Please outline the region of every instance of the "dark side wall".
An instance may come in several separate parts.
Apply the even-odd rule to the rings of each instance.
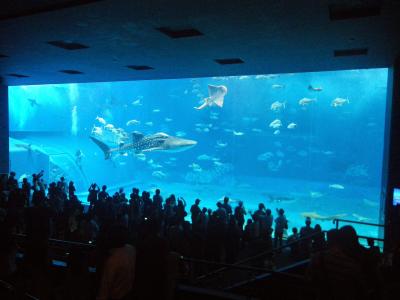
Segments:
[[[398,246],[400,242],[400,205],[396,206],[393,205],[393,188],[400,188],[400,55],[393,66],[390,70],[389,75],[388,90],[389,94],[388,109],[390,111],[387,116],[387,121],[386,136],[388,149],[386,155],[386,162],[387,170],[383,170],[384,179],[388,185],[383,190],[385,202],[385,206],[384,216],[386,228],[385,233],[385,249],[390,251],[394,247]]]
[[[8,135],[9,137],[8,106],[8,87],[4,85],[3,86],[0,81],[0,174],[8,173],[9,169],[9,140]]]

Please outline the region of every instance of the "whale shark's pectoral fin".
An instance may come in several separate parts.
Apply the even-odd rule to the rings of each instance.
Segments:
[[[135,131],[133,132],[132,133],[132,141],[133,143],[137,142],[142,139],[143,139],[144,135],[141,132]]]
[[[164,150],[164,148],[160,147],[152,147],[154,148],[150,148],[142,150],[141,152],[150,152],[160,150]]]

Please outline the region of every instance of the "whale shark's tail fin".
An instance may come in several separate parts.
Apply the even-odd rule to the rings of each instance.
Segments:
[[[105,160],[110,159],[111,156],[110,147],[106,145],[106,144],[99,140],[93,137],[90,137],[93,142],[102,150],[105,156]]]

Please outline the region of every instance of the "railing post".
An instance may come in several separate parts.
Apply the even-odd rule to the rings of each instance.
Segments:
[[[2,83],[2,79],[0,77],[0,174],[8,174],[10,166],[9,165],[9,126],[8,115],[9,117],[8,110],[8,87]]]
[[[336,229],[339,229],[339,219],[334,219],[334,221]]]

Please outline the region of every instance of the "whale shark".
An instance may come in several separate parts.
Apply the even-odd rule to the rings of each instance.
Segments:
[[[136,154],[153,151],[160,151],[177,152],[186,150],[196,145],[197,141],[175,137],[162,132],[157,133],[144,136],[146,135],[139,132],[132,132],[132,142],[125,144],[121,143],[118,147],[112,148],[103,142],[96,138],[91,136],[91,140],[103,151],[106,160],[111,158],[112,153],[126,153],[130,151],[134,152]]]
[[[223,107],[224,99],[225,95],[226,95],[228,90],[226,86],[222,85],[216,86],[212,85],[208,85],[208,89],[209,97],[208,97],[202,100],[205,101],[199,106],[194,109],[201,110],[209,106],[214,106]]]

